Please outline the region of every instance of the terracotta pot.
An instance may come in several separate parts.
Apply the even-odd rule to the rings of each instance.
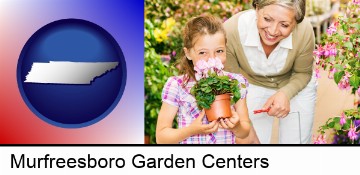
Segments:
[[[210,121],[217,120],[220,118],[228,118],[232,116],[230,105],[231,105],[231,101],[230,94],[221,94],[223,95],[218,95],[216,96],[214,101],[211,105],[209,109],[205,109],[206,116],[209,122]]]
[[[144,144],[150,144],[150,136],[149,135],[145,135],[144,138]]]

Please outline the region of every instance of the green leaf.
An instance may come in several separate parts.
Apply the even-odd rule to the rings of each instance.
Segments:
[[[354,49],[353,48],[353,44],[349,41],[347,42],[345,42],[344,45],[346,47],[350,50]]]
[[[350,124],[348,123],[344,123],[343,128],[344,130],[348,130],[350,128]]]
[[[337,84],[338,84],[340,80],[341,80],[344,75],[344,71],[339,71],[341,72],[335,72],[334,75],[334,80],[336,83]]]
[[[328,126],[330,128],[334,128],[335,122],[333,122],[333,121],[329,123]]]
[[[350,85],[354,87],[356,89],[359,87],[360,79],[357,75],[353,74],[350,79]]]
[[[340,117],[334,117],[333,121],[336,123],[339,123],[340,121]]]
[[[336,68],[336,70],[341,71],[345,70],[344,69],[342,65],[336,64],[335,63],[334,68]]]
[[[353,26],[354,27],[358,30],[360,30],[360,24],[358,23],[354,23]]]
[[[335,123],[334,128],[336,130],[340,130],[341,128],[341,127],[340,123]]]

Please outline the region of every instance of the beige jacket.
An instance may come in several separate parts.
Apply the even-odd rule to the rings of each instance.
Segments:
[[[238,18],[244,12],[240,12],[227,20],[224,24],[227,36],[227,60],[225,64],[225,69],[230,72],[239,73],[246,77],[251,84],[273,89],[278,89],[286,94],[290,99],[303,89],[308,83],[310,81],[313,69],[313,52],[315,45],[314,34],[313,29],[310,23],[306,18],[294,28],[292,35],[293,49],[289,50],[287,59],[283,69],[277,75],[271,76],[264,76],[256,74],[251,68],[244,53],[240,40],[238,28]]]

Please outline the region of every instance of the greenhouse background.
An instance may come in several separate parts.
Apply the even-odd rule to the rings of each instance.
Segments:
[[[233,15],[241,11],[252,8],[252,0],[149,0],[145,0],[145,63],[145,77],[144,81],[145,89],[145,143],[155,144],[155,133],[157,117],[161,106],[161,94],[163,86],[169,76],[177,75],[176,61],[179,51],[182,47],[181,31],[186,21],[192,17],[208,13],[217,16],[225,21]],[[351,91],[340,90],[334,80],[326,78],[329,72],[321,69],[319,73],[322,78],[318,78],[318,96],[316,104],[313,130],[313,134],[317,133],[319,127],[325,123],[331,117],[341,115],[342,111],[349,109],[357,109],[357,116],[359,111],[357,107],[358,99]],[[313,26],[317,45],[326,42],[326,31],[333,21],[346,13],[347,0],[306,0],[306,15],[310,20]],[[278,131],[274,127],[272,139],[271,143],[277,143],[277,139]],[[327,137],[327,143],[333,142],[331,137]],[[278,120],[275,119],[274,126],[278,125]],[[173,126],[176,127],[176,121]],[[328,134],[332,135],[330,130]]]

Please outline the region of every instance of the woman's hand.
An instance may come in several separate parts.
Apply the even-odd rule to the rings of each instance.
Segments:
[[[199,134],[206,134],[213,133],[217,131],[219,126],[219,123],[215,120],[208,124],[203,124],[202,121],[205,115],[204,109],[199,115],[193,122],[189,127],[190,129],[191,127],[192,135]]]
[[[264,110],[270,108],[271,108],[269,112],[268,111],[268,115],[277,117],[278,118],[283,118],[287,116],[289,114],[290,110],[290,102],[288,98],[285,93],[279,91],[269,98],[263,107]]]

